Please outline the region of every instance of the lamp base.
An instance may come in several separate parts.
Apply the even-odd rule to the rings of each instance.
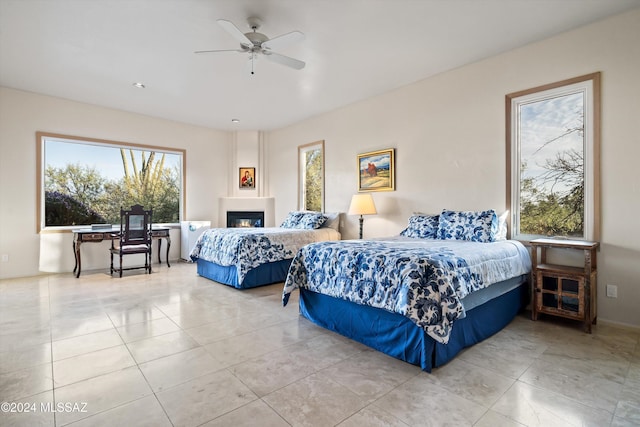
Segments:
[[[363,222],[364,220],[362,215],[360,215],[359,222],[359,239],[363,239]]]

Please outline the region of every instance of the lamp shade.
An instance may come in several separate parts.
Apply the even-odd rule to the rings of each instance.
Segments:
[[[372,196],[369,194],[356,194],[352,196],[350,206],[348,212],[349,215],[362,215],[377,214],[374,202]]]

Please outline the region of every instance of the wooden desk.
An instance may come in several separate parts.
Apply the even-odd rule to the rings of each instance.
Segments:
[[[111,240],[112,236],[120,233],[120,227],[115,227],[108,229],[99,229],[83,228],[71,230],[74,234],[73,243],[73,249],[75,260],[74,273],[77,269],[76,278],[80,277],[81,269],[81,253],[80,248],[82,243],[89,242],[98,243],[107,240]],[[167,241],[166,258],[167,266],[170,267],[169,258],[169,253],[171,242],[169,227],[152,227],[152,238],[158,241],[158,262],[161,263],[161,243],[163,238]]]

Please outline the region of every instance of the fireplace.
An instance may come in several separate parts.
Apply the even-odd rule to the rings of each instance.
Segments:
[[[227,227],[264,227],[264,211],[227,211]]]
[[[218,227],[229,227],[228,222],[228,213],[242,212],[252,214],[261,213],[264,215],[261,223],[261,227],[275,227],[275,199],[271,197],[223,197],[219,201],[219,206]]]

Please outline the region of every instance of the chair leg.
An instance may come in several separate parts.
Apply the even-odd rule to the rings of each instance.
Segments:
[[[111,252],[110,255],[111,255],[110,258],[110,275],[113,275],[114,270],[113,265],[113,252]]]
[[[119,257],[120,262],[119,277],[122,277],[123,271],[123,261],[122,252]]]

